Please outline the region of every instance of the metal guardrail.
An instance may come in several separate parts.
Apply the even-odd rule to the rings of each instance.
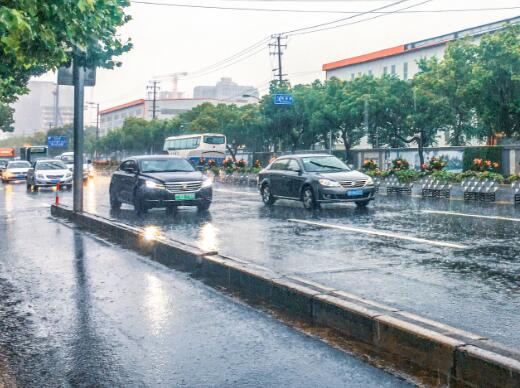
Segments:
[[[514,201],[515,205],[518,204],[520,204],[520,180],[517,180],[511,184],[511,186],[514,192]]]

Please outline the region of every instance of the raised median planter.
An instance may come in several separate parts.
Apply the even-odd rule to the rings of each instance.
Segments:
[[[72,221],[85,230],[134,250],[169,267],[186,272],[212,286],[232,293],[255,305],[267,306],[288,319],[300,322],[308,327],[332,329],[335,334],[346,339],[349,344],[349,349],[375,357],[387,365],[413,375],[428,385],[441,385],[479,387],[520,387],[520,353],[482,337],[431,320],[298,277],[284,276],[266,268],[240,259],[221,255],[213,251],[205,251],[193,246],[159,236],[150,230],[129,226],[113,220],[86,213],[73,213],[69,207],[52,205],[51,210],[52,215]]]

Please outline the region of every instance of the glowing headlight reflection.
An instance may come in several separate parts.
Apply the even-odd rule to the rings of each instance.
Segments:
[[[144,230],[144,239],[148,241],[152,241],[158,239],[156,238],[160,237],[160,232],[158,227],[154,226],[146,226]]]
[[[218,241],[217,237],[218,229],[211,223],[205,223],[200,230],[199,234],[198,245],[200,249],[207,251],[211,251],[218,250]]]

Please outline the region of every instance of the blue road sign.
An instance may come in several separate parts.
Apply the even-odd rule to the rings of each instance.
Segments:
[[[68,146],[68,138],[65,136],[49,136],[48,139],[48,147],[53,148],[67,148]]]
[[[293,103],[293,96],[289,94],[275,94],[274,99],[274,104],[279,105],[292,105]]]

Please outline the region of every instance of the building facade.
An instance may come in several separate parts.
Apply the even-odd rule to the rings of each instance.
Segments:
[[[259,95],[257,88],[250,86],[237,85],[239,84],[233,82],[231,78],[223,78],[214,86],[195,86],[193,94],[195,98],[207,98],[220,100],[239,101],[249,101],[251,98],[258,99]],[[243,97],[245,96],[253,96],[251,97]]]
[[[153,100],[143,99],[139,99],[120,105],[106,109],[100,111],[100,136],[104,136],[110,131],[114,129],[119,128],[123,125],[125,119],[131,117],[141,118],[147,120],[152,120],[154,115],[154,107]],[[201,104],[206,103],[219,104],[219,103],[243,105],[244,103],[239,102],[223,101],[207,98],[181,98],[177,99],[158,99],[155,103],[155,117],[158,119],[168,119],[190,110]]]
[[[73,122],[73,112],[74,102],[73,87],[69,86],[58,86],[55,82],[37,81],[30,81],[28,85],[29,93],[20,97],[12,106],[15,110],[14,117],[14,135],[31,135],[39,131],[45,131],[52,127],[62,126]]]
[[[520,17],[515,17],[447,34],[397,46],[329,63],[324,64],[322,68],[326,73],[327,80],[333,77],[345,80],[352,80],[359,76],[366,75],[371,75],[378,77],[385,75],[395,75],[404,80],[412,78],[419,70],[418,65],[418,61],[423,58],[429,58],[433,57],[442,58],[448,43],[454,40],[466,37],[472,37],[476,42],[484,34],[493,32],[499,30],[512,23],[520,23]]]

